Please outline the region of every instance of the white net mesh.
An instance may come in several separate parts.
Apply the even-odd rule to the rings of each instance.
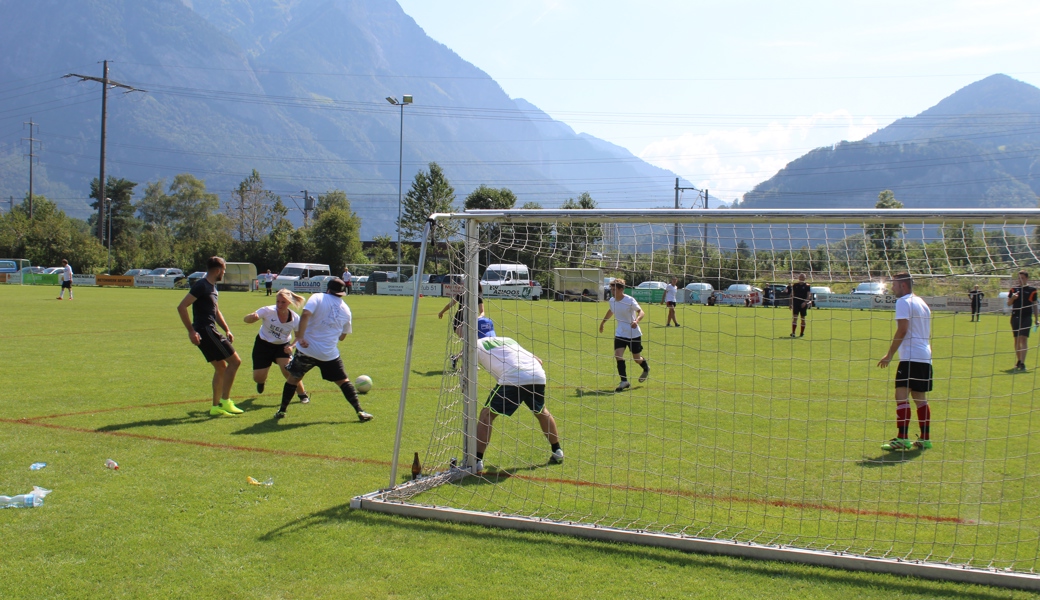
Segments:
[[[1025,373],[1010,368],[1017,362],[1002,293],[1020,268],[1037,268],[1037,243],[1032,226],[1000,220],[869,224],[862,220],[755,224],[718,221],[694,224],[640,222],[555,220],[538,223],[506,219],[478,224],[479,272],[490,264],[523,264],[544,290],[539,302],[495,298],[494,289],[484,285],[485,309],[499,336],[509,336],[542,359],[547,376],[546,405],[557,421],[566,460],[549,465],[550,446],[527,407],[496,420],[481,475],[420,487],[397,498],[401,502],[635,530],[1033,573],[1040,548],[1040,409],[1035,393],[1038,352],[1030,352]],[[877,369],[896,331],[892,296],[849,294],[860,283],[880,283],[901,270],[915,275],[915,292],[930,304],[935,389],[930,393],[932,449],[890,453],[880,446],[895,434],[894,369]],[[678,327],[665,327],[667,308],[660,305],[664,290],[638,287],[629,291],[643,307],[642,342],[651,371],[645,384],[634,380],[640,370],[625,353],[632,389],[617,394],[613,319],[598,331],[606,311],[604,289],[556,290],[557,268],[600,269],[602,277],[622,277],[631,285],[679,278]],[[463,393],[470,360],[463,340],[445,326],[445,365],[437,412],[423,463],[427,472],[447,471],[452,460],[470,464]],[[817,298],[802,338],[783,293],[772,299],[767,293],[791,282],[804,272]],[[464,242],[451,244],[449,273],[468,273]],[[496,383],[480,370],[472,418]],[[979,320],[971,318],[968,292],[976,284],[985,295]],[[708,293],[682,289],[689,283],[711,284],[717,304],[705,305]],[[762,288],[720,293],[734,283]],[[919,431],[915,413],[909,431]],[[452,370],[453,355],[464,367]]]

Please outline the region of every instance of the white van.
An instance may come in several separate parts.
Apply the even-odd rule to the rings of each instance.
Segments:
[[[304,280],[319,276],[327,276],[331,275],[330,267],[326,264],[298,263],[288,263],[276,277],[273,282],[272,288],[275,290],[286,288],[292,289],[294,281]]]
[[[529,268],[522,264],[490,264],[486,269],[480,281],[481,286],[484,297],[491,298],[501,298],[538,299],[541,295],[542,290],[539,283],[531,279]]]

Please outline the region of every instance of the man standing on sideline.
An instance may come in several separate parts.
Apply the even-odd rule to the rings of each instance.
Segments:
[[[349,270],[349,268],[345,266],[343,275],[341,280],[345,283],[346,289],[346,294],[349,295],[352,291],[352,275]]]
[[[191,343],[198,346],[204,357],[213,367],[211,416],[232,416],[243,412],[230,400],[230,393],[241,359],[232,345],[234,337],[218,307],[218,291],[215,284],[223,278],[226,267],[224,259],[214,256],[207,261],[207,274],[193,285],[177,308],[182,321],[188,332]],[[217,332],[217,325],[226,332],[226,338]],[[187,309],[192,306],[193,319],[189,320]]]
[[[895,392],[897,419],[897,437],[883,444],[881,448],[888,451],[932,448],[930,437],[930,410],[925,393],[932,391],[932,357],[930,343],[930,325],[931,311],[925,302],[913,293],[913,281],[908,272],[893,276],[893,293],[898,296],[895,307],[897,327],[888,352],[878,363],[879,368],[887,368],[898,349],[900,360],[898,364],[895,381]],[[911,395],[916,406],[920,432],[919,439],[911,444],[908,435],[911,411],[908,399]]]
[[[1030,333],[1030,329],[1033,325],[1033,317],[1038,316],[1037,289],[1028,285],[1029,275],[1027,271],[1023,270],[1018,272],[1019,285],[1010,289],[1007,304],[1012,307],[1011,320],[1011,325],[1014,338],[1017,362],[1014,370],[1025,372],[1025,362],[1028,346],[1028,340]]]
[[[57,299],[62,301],[66,288],[69,292],[69,300],[73,300],[72,282],[73,272],[71,267],[66,259],[62,259],[63,270],[61,276],[61,288],[60,293]]]
[[[675,315],[677,288],[678,279],[676,277],[672,277],[670,283],[666,286],[664,295],[661,303],[668,307],[668,316],[666,324],[666,327],[670,327],[673,321],[676,327],[680,327],[680,325],[677,321]]]
[[[975,285],[972,290],[968,294],[970,299],[971,309],[971,321],[978,322],[981,314],[981,302],[985,295],[982,291],[979,290],[979,286]]]
[[[271,296],[274,277],[269,268],[264,275],[264,282],[267,296]]]
[[[627,369],[624,357],[625,349],[629,349],[635,362],[641,365],[643,371],[638,380],[643,383],[649,376],[648,360],[642,357],[641,331],[639,327],[639,323],[645,315],[637,301],[631,296],[624,294],[625,284],[624,279],[615,279],[610,285],[613,295],[609,300],[609,309],[600,324],[599,329],[601,334],[604,329],[604,325],[611,316],[616,316],[616,325],[614,345],[617,370],[621,380],[614,392],[620,392],[631,387],[627,377]]]
[[[806,283],[806,275],[803,273],[798,275],[798,282],[788,285],[783,292],[790,296],[790,304],[792,311],[792,325],[790,337],[794,339],[799,317],[801,317],[801,327],[799,337],[804,337],[807,312],[811,302],[811,289],[810,285]]]
[[[555,419],[545,406],[545,392],[546,376],[540,359],[522,347],[513,339],[506,337],[497,337],[492,320],[486,317],[480,317],[477,324],[477,354],[480,365],[493,376],[497,384],[489,396],[479,416],[477,428],[476,469],[478,473],[484,470],[483,458],[490,439],[495,418],[499,415],[512,416],[520,404],[524,404],[532,411],[551,447],[550,464],[562,463],[564,456],[560,443]]]
[[[352,313],[342,298],[345,293],[346,285],[340,278],[328,280],[326,292],[312,294],[304,307],[296,334],[297,347],[294,355],[286,367],[289,376],[284,384],[281,405],[274,418],[281,419],[285,417],[287,409],[297,389],[297,385],[309,370],[317,366],[323,379],[335,383],[356,412],[358,419],[362,422],[368,422],[374,417],[362,409],[355,389],[345,371],[337,344],[352,332]]]

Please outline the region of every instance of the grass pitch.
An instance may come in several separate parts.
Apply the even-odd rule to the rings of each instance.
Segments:
[[[259,294],[222,293],[221,304],[245,361],[232,394],[246,413],[236,418],[208,418],[210,368],[189,341],[174,311],[183,291],[76,288],[76,301],[56,301],[53,287],[0,286],[0,298],[8,324],[2,331],[3,392],[0,396],[0,493],[14,495],[38,486],[54,490],[40,509],[0,511],[0,530],[6,551],[0,569],[4,597],[239,597],[246,598],[377,597],[456,598],[567,597],[823,598],[850,596],[861,598],[1027,598],[1032,594],[775,563],[764,563],[400,518],[349,510],[350,497],[387,486],[409,309],[408,298],[348,297],[355,319],[354,334],[340,345],[349,374],[372,376],[376,388],[362,402],[377,420],[361,425],[333,385],[308,377],[313,403],[291,405],[287,421],[274,424],[281,375],[272,372],[266,395],[255,394],[247,359],[257,327],[243,324],[240,317],[270,302]],[[447,324],[435,318],[444,300],[423,298],[403,448],[408,456],[430,445],[428,421],[439,394]],[[577,416],[568,414],[561,399],[558,416],[569,460],[579,454]],[[271,488],[247,485],[246,476],[275,480]],[[518,414],[515,427],[533,428],[533,420]],[[103,468],[106,457],[122,465],[117,473]],[[651,319],[663,322],[663,309],[650,307]],[[41,472],[27,469],[36,460],[49,463]],[[605,381],[584,381],[591,390],[609,384]],[[763,357],[775,352],[772,342],[761,349]]]

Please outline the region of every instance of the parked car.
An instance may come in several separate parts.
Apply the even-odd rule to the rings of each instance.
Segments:
[[[37,266],[27,266],[29,267],[24,267],[19,271],[23,274],[43,274],[45,268]]]
[[[830,287],[824,286],[811,286],[810,291],[814,296],[819,293],[826,294],[831,294],[833,293]]]
[[[147,275],[151,273],[151,269],[140,269],[134,268],[136,269],[131,269],[125,272],[123,276],[134,276]]]
[[[790,307],[790,292],[786,291],[788,286],[785,284],[774,284],[766,284],[763,293],[763,306],[777,307],[779,306]]]
[[[59,274],[64,271],[64,267],[52,267],[44,269],[43,274]]]
[[[668,284],[664,282],[656,281],[644,281],[636,286],[636,289],[666,289]]]
[[[1001,311],[1006,314],[1010,314],[1012,311],[1012,307],[1007,305],[1007,303],[1009,296],[1009,292],[1004,292],[998,293],[998,300],[1000,304]]]
[[[882,282],[864,282],[857,285],[857,287],[850,293],[860,295],[885,295],[887,292],[886,285]]]
[[[147,274],[156,277],[174,278],[174,282],[186,278],[182,270],[177,268],[156,268]]]
[[[200,279],[206,276],[208,272],[200,271],[196,271],[187,276],[188,285],[191,286]]]
[[[714,288],[710,283],[694,282],[686,285],[684,289],[686,292],[685,302],[691,303],[707,304],[714,292]]]
[[[329,281],[337,278],[337,276],[331,275],[319,275],[308,278],[313,281],[321,282],[322,286],[322,290],[325,290]]]
[[[726,290],[715,293],[716,303],[722,305],[726,304],[733,305],[746,305],[749,301],[751,305],[759,305],[762,301],[762,290],[749,284],[731,284]]]

